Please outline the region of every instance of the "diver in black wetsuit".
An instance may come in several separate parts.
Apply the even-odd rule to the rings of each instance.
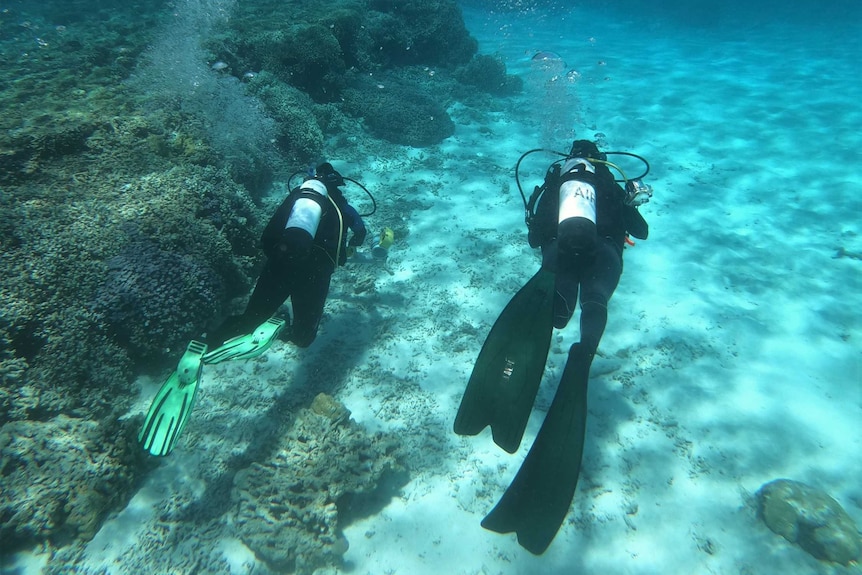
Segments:
[[[144,420],[138,439],[144,450],[154,456],[164,457],[172,452],[190,417],[204,366],[230,360],[248,360],[265,353],[277,336],[301,347],[308,347],[316,336],[333,271],[346,262],[349,251],[362,244],[366,235],[366,228],[359,213],[348,204],[339,187],[345,184],[344,178],[326,162],[317,167],[316,176],[308,179],[290,193],[273,216],[263,232],[262,245],[267,260],[243,315],[230,317],[203,342],[192,340],[177,367],[157,393]],[[271,318],[290,296],[294,315],[293,324],[285,331],[285,320]],[[346,236],[348,228],[354,233],[348,243]]]
[[[623,267],[623,252],[628,234],[640,239],[648,239],[648,225],[636,207],[627,202],[627,192],[617,183],[607,165],[599,162],[589,162],[590,158],[605,161],[606,157],[592,141],[580,140],[574,142],[568,157],[558,174],[549,175],[544,192],[538,201],[528,237],[531,247],[542,247],[542,267],[556,274],[554,305],[554,328],[563,329],[572,318],[579,295],[581,308],[580,325],[581,346],[591,355],[595,354],[606,325],[608,303],[619,282]],[[568,195],[559,190],[571,189]],[[594,193],[594,198],[584,197]]]
[[[244,313],[239,316],[231,316],[207,338],[207,342],[213,349],[235,336],[248,333],[276,312],[287,298],[291,298],[293,321],[282,337],[301,347],[308,347],[315,339],[329,289],[331,277],[337,266],[346,263],[348,253],[364,242],[367,232],[364,222],[357,211],[348,203],[339,187],[345,184],[343,177],[327,162],[316,168],[316,175],[291,191],[268,223],[262,235],[262,247],[267,259]],[[347,228],[353,232],[348,243]]]
[[[578,139],[567,154],[537,148],[523,154],[516,165],[515,178],[524,203],[530,246],[542,248],[542,265],[536,274],[512,297],[492,327],[477,358],[452,428],[458,435],[476,435],[490,425],[495,444],[512,454],[519,449],[545,369],[553,328],[565,328],[573,315],[577,301],[581,300],[580,341],[572,345],[553,400],[531,448],[509,488],[481,523],[484,528],[501,533],[517,532],[519,544],[536,555],[544,552],[556,535],[569,510],[577,486],[586,431],[588,385],[591,365],[607,322],[607,306],[622,274],[622,254],[628,234],[646,240],[649,228],[637,208],[650,199],[651,189],[640,180],[650,171],[645,158],[626,152],[601,152],[593,142]],[[551,163],[542,186],[537,186],[528,202],[518,179],[518,165],[532,152],[549,152],[564,158]],[[637,178],[629,179],[620,167],[607,161],[608,154],[633,156],[643,161],[647,170]],[[627,186],[620,187],[608,167],[618,170]]]

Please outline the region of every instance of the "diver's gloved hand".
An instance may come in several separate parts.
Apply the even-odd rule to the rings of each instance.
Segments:
[[[348,243],[346,252],[348,259],[354,256],[356,252],[358,247],[362,245],[364,240],[364,233],[361,238],[357,234],[353,234]]]

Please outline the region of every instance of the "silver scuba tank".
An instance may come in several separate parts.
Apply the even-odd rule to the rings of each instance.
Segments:
[[[569,218],[576,217],[585,218],[594,224],[596,223],[596,194],[593,186],[585,182],[574,179],[570,179],[561,184],[559,192],[559,215],[558,224]],[[561,172],[563,176],[573,172],[579,166],[591,173],[595,174],[595,167],[587,160],[580,158],[572,158],[565,163]]]
[[[322,214],[322,208],[320,204],[310,197],[304,196],[296,200],[285,225],[285,229],[295,228],[303,230],[309,234],[311,238],[315,238]],[[318,180],[311,179],[300,185],[300,192],[317,194],[325,198],[327,195],[326,185]]]
[[[559,187],[558,235],[558,243],[562,254],[576,256],[590,254],[595,248],[597,240],[596,215],[596,191],[593,185],[579,179],[567,179]],[[560,174],[564,178],[571,173],[584,172],[595,173],[595,167],[588,160],[581,158],[570,158],[563,166]]]

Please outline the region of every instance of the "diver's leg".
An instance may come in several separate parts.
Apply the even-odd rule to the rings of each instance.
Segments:
[[[560,261],[558,255],[557,242],[553,241],[542,249],[543,260],[542,267],[555,273],[555,287],[553,324],[555,328],[562,329],[568,324],[576,308],[579,288],[579,275],[575,266],[570,262]]]
[[[299,279],[291,297],[294,319],[290,334],[290,341],[299,347],[309,347],[316,337],[329,289],[332,272],[331,264],[309,266]]]
[[[289,272],[282,266],[277,265],[268,259],[258,279],[254,290],[243,314],[229,317],[206,339],[211,348],[217,347],[226,341],[234,337],[252,332],[256,327],[274,315],[290,294],[291,285]]]
[[[610,299],[618,284],[622,270],[622,262],[621,257],[615,247],[607,242],[600,242],[596,259],[594,263],[587,272],[582,283],[580,329],[581,343],[586,350],[593,354],[596,352],[607,323],[608,312],[607,307]]]
[[[578,298],[579,284],[577,274],[572,270],[566,271],[558,272],[556,277],[554,303],[554,318],[553,323],[555,328],[561,329],[565,327],[573,316]]]

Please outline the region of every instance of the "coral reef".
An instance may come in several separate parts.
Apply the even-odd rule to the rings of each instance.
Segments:
[[[97,186],[79,198],[48,197],[21,203],[10,202],[3,244],[12,247],[0,255],[0,264],[6,272],[0,286],[0,337],[9,342],[0,359],[4,367],[0,387],[0,417],[43,419],[87,407],[86,413],[102,417],[114,404],[128,401],[126,389],[133,361],[146,360],[151,368],[173,360],[185,341],[203,331],[220,310],[224,297],[246,292],[257,253],[258,212],[242,188],[216,169],[189,166],[133,179],[117,188]]]
[[[456,3],[450,0],[369,0],[368,5],[369,11],[365,25],[372,42],[372,46],[379,54],[373,61],[384,66],[420,64],[439,66],[453,66],[465,63],[476,53],[478,45],[475,39],[471,37],[466,29],[460,10]]]
[[[90,537],[108,510],[124,504],[133,486],[136,466],[126,462],[132,452],[141,453],[124,425],[122,443],[117,443],[116,425],[94,423],[103,419],[114,422],[130,404],[129,382],[136,369],[152,370],[174,361],[185,341],[201,332],[219,311],[226,297],[248,291],[250,271],[256,260],[260,215],[245,191],[220,170],[190,165],[143,176],[131,176],[118,169],[113,178],[80,185],[65,193],[55,186],[18,185],[16,196],[3,195],[0,266],[5,271],[0,286],[0,415],[4,445],[2,464],[4,488],[2,524],[11,530],[1,536],[8,549],[50,539],[54,541]],[[73,459],[99,468],[77,468]],[[44,486],[46,493],[34,493],[32,485]]]
[[[232,498],[237,507],[236,524],[240,539],[274,570],[309,574],[319,567],[338,564],[349,546],[341,530],[345,517],[355,517],[364,500],[387,497],[406,481],[406,473],[394,456],[398,443],[392,438],[368,434],[350,418],[349,410],[326,394],[321,394],[297,418],[290,433],[281,439],[273,454],[267,461],[255,463],[235,476]]]
[[[512,95],[520,92],[523,87],[523,82],[520,77],[507,75],[505,63],[498,57],[486,55],[476,55],[470,62],[457,69],[454,76],[459,82],[476,90],[498,95]]]
[[[258,205],[276,175],[317,160],[325,151],[328,136],[354,135],[363,125],[382,138],[417,146],[437,143],[455,130],[446,110],[453,93],[453,70],[470,62],[477,49],[453,0],[363,0],[307,4],[269,0],[239,4],[232,0],[182,0],[166,11],[163,0],[134,0],[108,8],[66,2],[20,3],[4,9],[0,38],[5,88],[0,95],[0,261],[0,422],[2,426],[4,487],[22,499],[20,512],[3,500],[4,546],[89,537],[107,509],[124,504],[135,468],[112,441],[92,439],[112,429],[101,422],[124,414],[132,400],[128,384],[135,373],[171,367],[187,340],[212,326],[231,299],[247,293],[260,257],[257,242],[266,215]],[[116,497],[91,496],[85,476],[66,462],[44,466],[42,449],[57,449],[56,440],[37,439],[51,432],[83,446]],[[21,486],[29,481],[51,486],[50,522]],[[78,495],[93,503],[93,515],[83,518],[60,508]],[[344,485],[344,493],[366,489]]]
[[[294,86],[302,90],[318,101],[329,101],[338,94],[343,75],[347,69],[338,40],[333,33],[333,29],[320,23],[293,22],[285,25],[284,28],[261,34],[244,37],[238,47],[242,53],[250,53],[249,65],[255,69],[268,71],[290,82]]]
[[[237,7],[232,16],[229,30],[220,40],[208,43],[209,49],[242,74],[246,70],[266,70],[307,92],[318,101],[336,101],[340,88],[344,87],[341,75],[350,68],[363,72],[408,65],[456,66],[468,62],[477,50],[477,42],[466,29],[459,7],[453,0],[361,0],[351,3],[329,0],[303,5],[267,0]]]
[[[221,69],[213,69],[202,41],[223,25],[234,4],[234,0],[186,0],[175,5],[173,18],[162,25],[158,38],[145,53],[140,64],[126,84],[138,95],[142,105],[152,113],[168,110],[181,117],[185,130],[194,133],[218,154],[219,165],[225,166],[234,180],[245,185],[256,196],[271,184],[273,172],[281,161],[272,143],[275,133],[275,124],[259,101],[249,95],[240,80]]]
[[[353,86],[344,92],[345,107],[348,111],[364,118],[367,129],[375,136],[395,143],[417,147],[423,147],[438,143],[454,133],[456,127],[443,105],[428,94],[429,90],[418,84],[405,81],[393,75],[378,75],[375,79],[357,78]]]
[[[105,281],[99,288],[92,305],[97,317],[101,318],[119,343],[137,360],[160,359],[165,350],[179,350],[195,333],[195,328],[200,326],[200,318],[215,317],[224,294],[220,278],[205,264],[192,255],[171,253],[160,249],[150,239],[133,240],[124,246],[121,252],[107,261],[108,273]]]
[[[299,89],[279,80],[276,76],[268,72],[260,72],[249,83],[249,90],[262,101],[277,124],[276,141],[281,149],[291,157],[304,163],[311,163],[323,155],[324,136],[323,131],[313,111],[318,107],[308,95]]]
[[[279,145],[294,159],[312,159],[320,147],[318,133],[335,132],[320,119],[321,113],[311,104],[277,84],[293,86],[319,104],[341,105],[346,113],[363,119],[372,135],[396,143],[414,146],[431,146],[452,134],[455,128],[446,112],[452,90],[446,81],[426,82],[430,66],[449,73],[466,66],[456,77],[466,79],[462,93],[479,90],[505,96],[520,90],[519,80],[505,74],[505,67],[500,60],[489,57],[471,61],[477,50],[477,42],[469,35],[457,4],[449,0],[422,2],[415,0],[369,0],[346,4],[330,0],[307,7],[275,2],[258,2],[237,7],[228,29],[208,42],[208,49],[238,75],[248,71],[268,75],[262,87],[255,87],[256,75],[250,87],[280,124]],[[425,78],[410,71],[425,68]],[[482,84],[471,79],[480,72]]]
[[[147,464],[134,439],[134,430],[128,422],[107,421],[100,423],[61,415],[45,422],[23,421],[7,423],[0,430],[0,474],[3,478],[3,488],[0,500],[0,556],[22,546],[44,541],[61,546],[74,539],[89,540],[94,536],[106,514],[126,502],[137,487]]]
[[[816,558],[845,565],[858,560],[862,551],[862,539],[854,522],[839,503],[822,490],[796,481],[785,479],[778,479],[763,485],[757,493],[760,515],[769,528],[789,541],[797,544]]]

